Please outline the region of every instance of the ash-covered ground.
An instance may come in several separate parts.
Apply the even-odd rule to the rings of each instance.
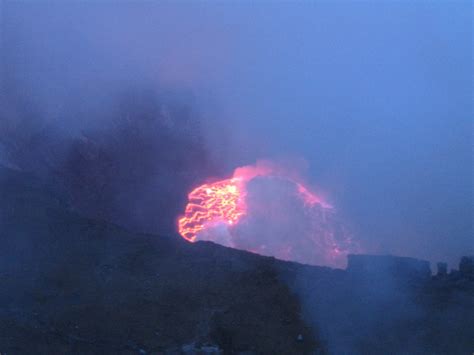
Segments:
[[[432,276],[427,262],[414,259],[385,256],[350,256],[347,270],[296,264],[223,247],[208,242],[188,243],[177,235],[163,236],[134,233],[104,221],[82,217],[67,206],[66,199],[46,182],[26,173],[2,167],[0,171],[0,240],[2,244],[0,255],[0,352],[4,354],[185,354],[209,353],[240,354],[377,354],[381,353],[426,354],[469,354],[474,348],[474,276],[472,257],[463,259],[460,270],[445,274],[442,265],[440,275]]]

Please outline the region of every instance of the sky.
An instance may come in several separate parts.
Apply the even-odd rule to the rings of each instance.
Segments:
[[[308,164],[307,179],[336,206],[367,251],[419,257],[433,261],[447,261],[455,268],[459,256],[474,253],[473,215],[472,106],[473,91],[472,44],[472,4],[468,1],[392,1],[212,2],[151,2],[99,1],[77,2],[28,2],[2,1],[0,10],[2,114],[19,121],[18,104],[35,113],[30,126],[51,125],[68,136],[77,134],[87,127],[102,126],[100,116],[111,110],[113,96],[125,88],[151,87],[184,94],[198,113],[207,149],[225,171],[263,159],[304,159]],[[84,114],[68,115],[72,108]]]

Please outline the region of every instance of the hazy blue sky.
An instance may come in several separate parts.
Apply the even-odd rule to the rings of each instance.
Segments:
[[[472,134],[473,100],[472,73],[472,4],[468,1],[385,1],[245,2],[166,2],[158,3],[95,2],[79,3],[2,1],[2,41],[3,79],[36,106],[45,118],[70,134],[85,125],[101,123],[88,121],[88,117],[64,120],[71,105],[88,110],[108,110],[108,98],[125,86],[148,85],[190,93],[206,128],[207,144],[228,169],[263,158],[302,157],[310,164],[309,180],[324,191],[352,225],[357,236],[368,250],[454,262],[462,254],[473,253]]]

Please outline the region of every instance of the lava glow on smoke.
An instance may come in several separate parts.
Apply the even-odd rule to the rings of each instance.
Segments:
[[[179,231],[182,236],[189,241],[194,242],[198,234],[205,229],[208,224],[220,222],[226,223],[230,226],[237,222],[245,213],[243,180],[239,178],[235,177],[233,178],[224,180],[209,184],[205,184],[193,190],[188,196],[189,202],[186,208],[184,216],[179,219]]]
[[[226,246],[303,263],[341,266],[348,252],[354,251],[354,245],[346,229],[338,220],[333,208],[314,193],[294,174],[288,173],[281,168],[268,163],[260,163],[255,166],[249,166],[236,169],[231,178],[201,185],[189,193],[188,202],[184,214],[178,221],[178,229],[182,237],[191,242],[202,240],[209,240]]]

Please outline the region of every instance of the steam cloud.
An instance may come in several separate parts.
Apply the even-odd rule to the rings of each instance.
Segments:
[[[298,190],[298,185],[293,181],[283,177],[273,176],[259,176],[250,180],[245,187],[245,215],[234,225],[229,226],[224,223],[217,223],[201,232],[197,236],[197,240],[211,240],[220,244],[282,259],[317,265],[344,266],[347,254],[359,249],[352,239],[349,230],[340,219],[334,209],[326,205],[321,201],[311,203],[305,199]]]

